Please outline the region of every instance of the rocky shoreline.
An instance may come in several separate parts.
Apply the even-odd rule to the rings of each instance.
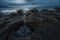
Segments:
[[[10,40],[8,39],[13,40],[60,40],[60,11],[57,11],[57,9],[53,10],[43,9],[39,11],[39,10],[34,8],[34,9],[27,11],[26,14],[23,14],[23,10],[18,10],[17,13],[12,13],[9,15],[1,15],[0,18],[0,40]],[[21,38],[23,39],[19,38],[15,38],[17,37],[13,38],[14,37],[10,38],[12,37],[8,35],[12,35],[10,34],[12,30],[17,30],[15,29],[19,30],[17,29],[21,27],[19,26],[26,23],[27,25],[28,24],[32,29],[30,30],[32,30],[32,34],[28,36],[30,37],[26,38]],[[24,17],[24,15],[25,15],[25,16]],[[26,22],[25,21],[26,19]],[[15,31],[13,31],[13,32],[14,32]],[[25,22],[25,23],[24,23],[24,22]]]

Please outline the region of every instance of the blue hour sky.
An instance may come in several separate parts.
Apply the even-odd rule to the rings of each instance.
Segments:
[[[0,7],[7,7],[20,5],[41,5],[54,6],[59,6],[60,4],[60,0],[0,0]]]

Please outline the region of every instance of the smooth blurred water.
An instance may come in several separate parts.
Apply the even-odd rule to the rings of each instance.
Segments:
[[[26,37],[30,35],[31,35],[32,31],[31,28],[30,28],[25,25],[23,25],[14,33],[16,37]]]

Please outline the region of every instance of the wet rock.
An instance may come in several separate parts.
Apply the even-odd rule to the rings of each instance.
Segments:
[[[17,13],[11,12],[11,14],[9,15],[13,16],[17,16]]]
[[[59,22],[60,22],[58,19],[59,17],[58,18],[54,18],[57,17],[56,15],[57,15],[57,13],[55,13],[55,11],[50,13],[50,11],[47,10],[48,11],[44,10],[44,11],[40,11],[40,13],[38,12],[38,13],[32,13],[27,17],[27,23],[32,26],[35,30],[34,34],[33,34],[33,40],[56,40],[56,39],[59,39],[59,37],[56,36],[57,35],[56,33],[58,33],[58,32],[56,32],[56,27],[57,29],[60,29],[60,27],[59,27],[60,25],[59,24],[60,24]],[[49,14],[49,15],[46,15],[46,14]],[[45,12],[44,11],[45,11]],[[44,12],[44,13],[43,12]],[[58,27],[58,28],[57,27]],[[36,30],[37,30],[37,31]],[[58,34],[59,35],[59,34]],[[36,38],[36,39],[35,39]],[[41,39],[40,38],[41,38]]]
[[[55,8],[56,12],[60,12],[60,8],[58,7]]]
[[[23,10],[21,9],[22,10],[17,10],[17,15],[22,15],[23,14]]]
[[[23,13],[23,10],[19,10],[19,11],[17,11],[17,14],[14,13],[8,16],[3,16],[0,18],[0,38],[1,40],[60,40],[60,32],[59,32],[60,31],[60,20],[59,20],[59,17],[60,17],[59,13],[60,14],[60,13],[54,11],[53,12],[50,12],[50,11],[47,12],[47,11],[44,12],[44,11],[38,11],[37,9],[33,9],[28,11],[27,13],[29,13],[29,15],[27,16],[25,14],[26,18],[23,18],[22,12]],[[26,20],[27,25],[29,25],[29,27],[26,27],[26,24],[24,23],[24,19]],[[11,15],[13,16],[11,17]],[[20,15],[22,15],[21,17]],[[24,24],[24,25],[21,24]],[[25,27],[24,26],[25,25]],[[57,13],[58,13],[58,14]],[[59,16],[58,16],[59,15]],[[17,32],[18,31],[18,32]]]

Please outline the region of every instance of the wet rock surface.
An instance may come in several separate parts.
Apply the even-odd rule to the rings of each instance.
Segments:
[[[44,8],[45,11],[39,11],[39,12],[36,12],[37,11],[33,12],[27,17],[27,22],[30,25],[34,28],[35,32],[33,33],[33,40],[60,40],[60,36],[58,37],[58,34],[60,34],[58,30],[60,29],[60,20],[59,20],[60,19],[59,17],[60,17],[59,15],[60,15],[60,12],[59,13],[53,10],[53,11],[49,10],[47,12]],[[58,16],[59,16],[59,17]],[[57,17],[57,18],[56,17]]]
[[[60,40],[60,12],[56,12],[55,10],[47,10],[43,9],[45,10],[40,10],[40,11],[37,9],[31,9],[33,10],[29,10],[26,14],[21,14],[22,12],[21,13],[22,10],[19,11],[18,9],[18,12],[14,14],[15,13],[8,15],[2,15],[0,18],[0,40]],[[23,17],[23,15],[24,15],[24,16]]]

